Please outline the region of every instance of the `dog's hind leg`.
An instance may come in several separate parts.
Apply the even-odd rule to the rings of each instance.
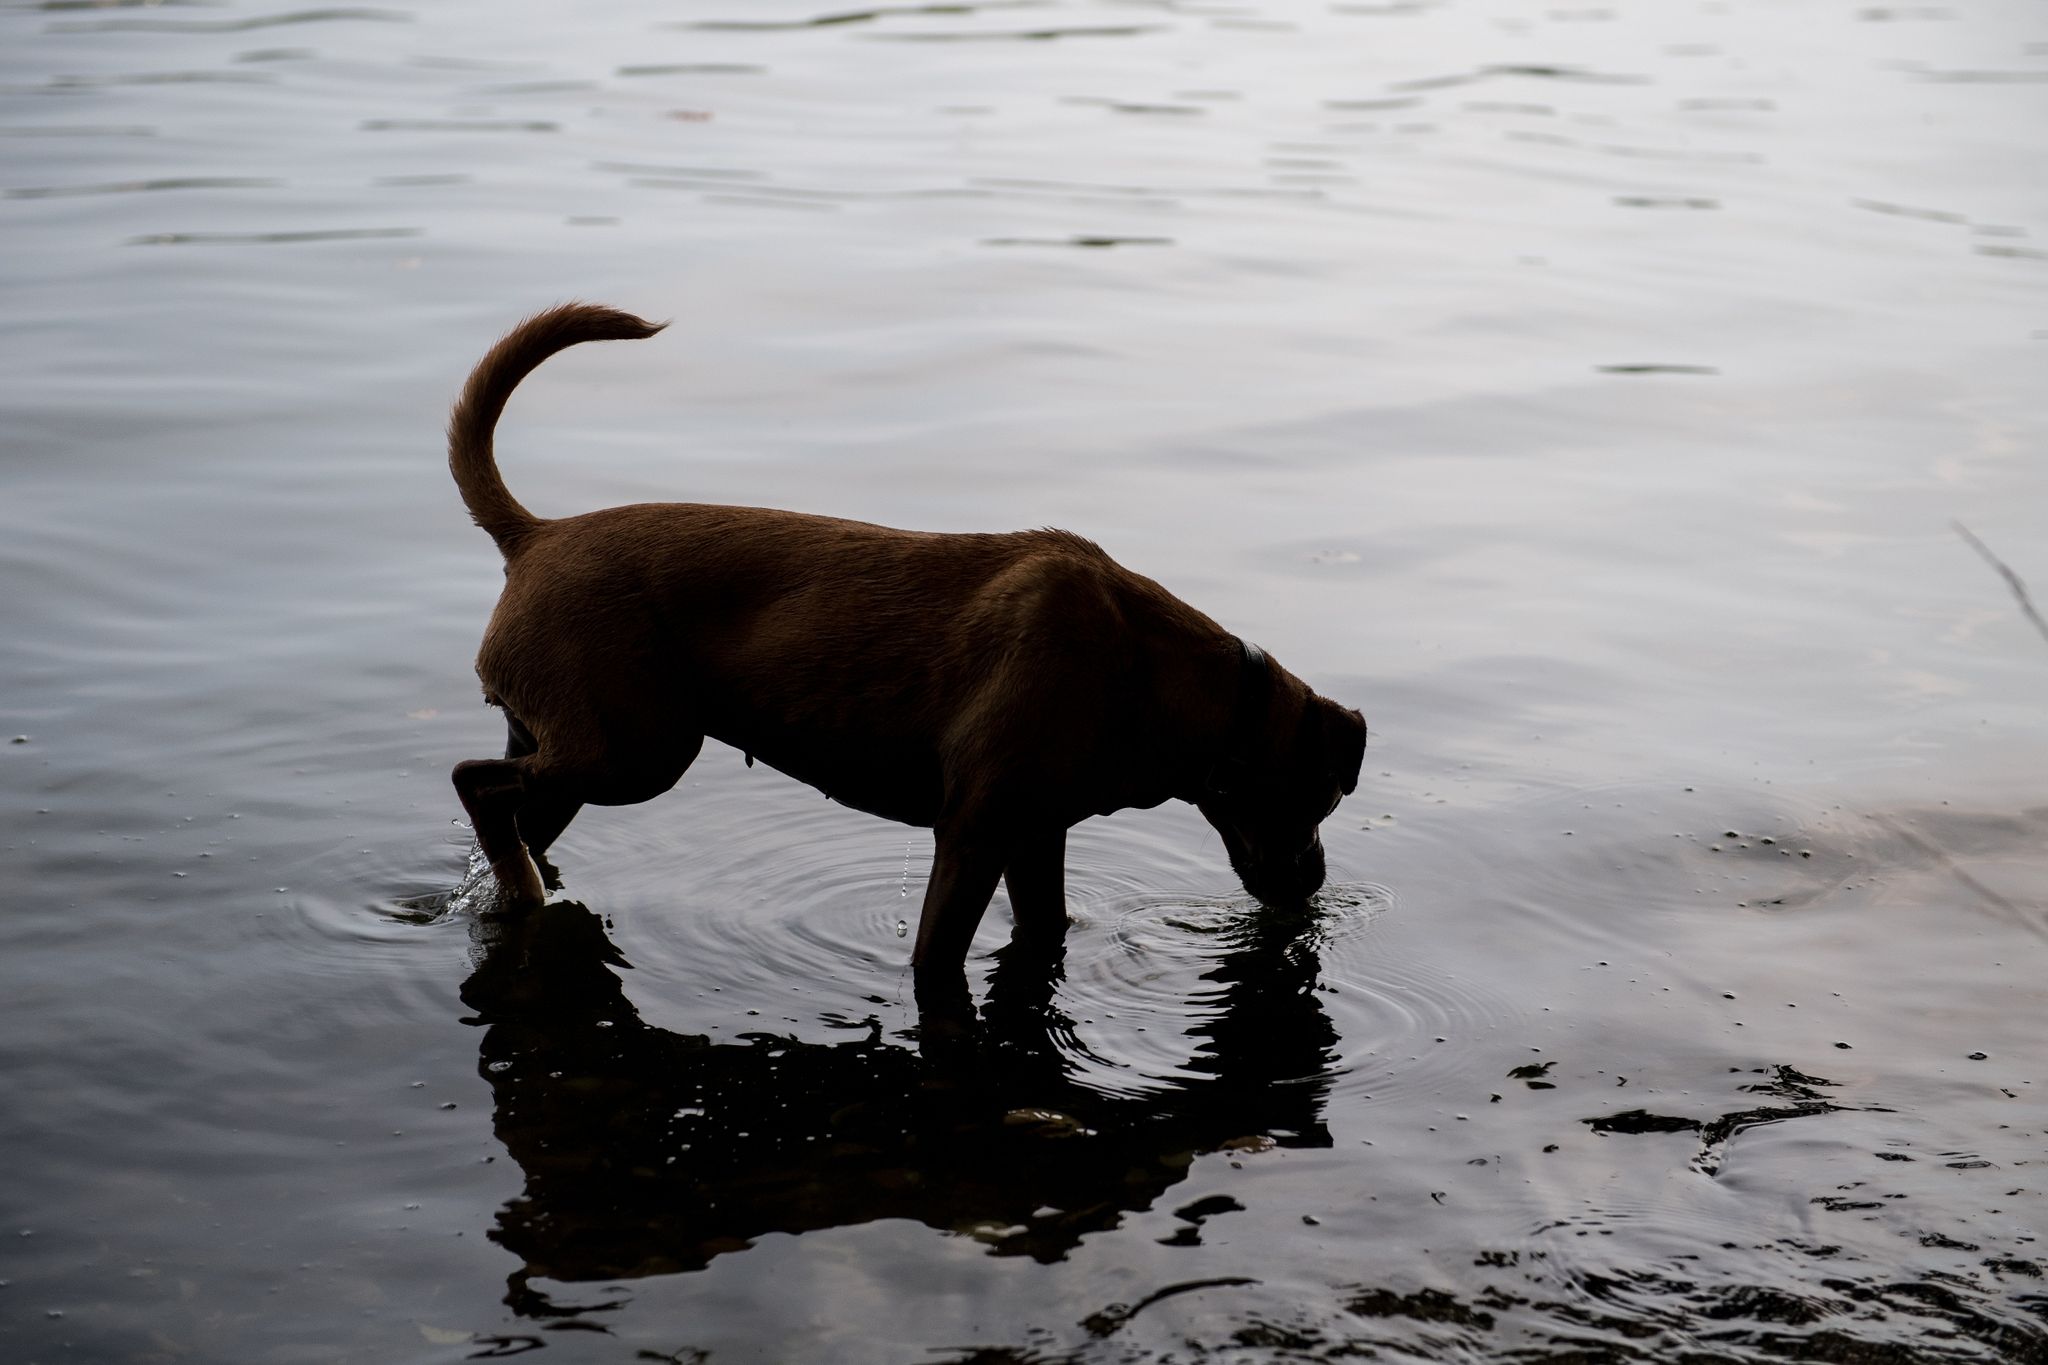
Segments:
[[[550,889],[561,889],[559,870],[545,857],[546,852],[582,808],[583,802],[558,791],[529,791],[525,801],[516,812],[516,826],[521,840],[537,865],[544,884]],[[518,717],[508,714],[507,759],[523,758],[536,752],[539,744]]]
[[[517,821],[518,812],[525,799],[527,783],[523,767],[530,759],[467,760],[455,767],[451,778],[479,843],[507,899],[515,906],[536,906],[545,898],[541,878],[521,841]]]
[[[583,802],[562,794],[533,794],[517,812],[516,820],[518,833],[526,849],[537,865],[546,887],[559,890],[562,885],[558,868],[544,855],[582,808]]]
[[[538,905],[544,898],[543,880],[524,836],[529,829],[550,844],[583,804],[624,805],[647,801],[671,788],[700,751],[703,735],[669,732],[660,736],[634,735],[635,743],[618,746],[634,757],[624,762],[607,762],[545,748],[508,759],[467,761],[456,766],[452,778],[480,844],[507,899],[515,906]],[[522,745],[515,731],[513,747]]]
[[[1064,855],[1066,832],[1063,828],[1026,835],[1014,842],[1004,873],[1017,938],[1057,943],[1064,935],[1067,925],[1064,891]]]
[[[543,854],[586,803],[605,806],[638,804],[652,799],[673,787],[701,751],[704,736],[685,727],[667,727],[611,737],[599,756],[580,748],[546,748],[518,760],[524,773],[523,799],[516,812],[517,833],[550,887],[560,888],[560,878]]]
[[[583,804],[606,806],[634,805],[651,800],[671,789],[700,753],[704,735],[683,725],[666,725],[632,732],[608,734],[602,747],[558,743],[525,760],[527,798],[536,809],[536,829],[547,833],[546,821],[560,821],[548,835],[550,841]],[[521,811],[521,827],[525,824],[525,810]]]

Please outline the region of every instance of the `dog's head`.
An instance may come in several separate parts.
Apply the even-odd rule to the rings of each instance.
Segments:
[[[1361,714],[1314,693],[1284,674],[1270,681],[1252,727],[1258,748],[1218,764],[1195,804],[1222,838],[1232,866],[1248,892],[1271,909],[1299,910],[1322,885],[1327,871],[1318,827],[1357,786],[1368,729]],[[1246,686],[1257,686],[1253,668],[1271,668],[1255,649],[1247,648]]]

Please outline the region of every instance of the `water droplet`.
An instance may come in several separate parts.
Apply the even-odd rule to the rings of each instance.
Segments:
[[[906,920],[899,919],[896,924],[895,929],[897,937],[902,938],[907,936],[909,926]]]

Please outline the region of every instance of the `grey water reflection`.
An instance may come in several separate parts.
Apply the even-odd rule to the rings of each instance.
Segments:
[[[592,910],[557,901],[525,916],[475,918],[476,965],[460,994],[480,1028],[480,1072],[491,1088],[494,1133],[524,1173],[524,1191],[500,1210],[490,1236],[521,1260],[505,1301],[523,1317],[550,1318],[587,1310],[558,1306],[532,1281],[609,1281],[696,1270],[770,1232],[802,1232],[900,1217],[977,1238],[995,1254],[1050,1262],[1164,1197],[1204,1152],[1331,1146],[1324,1110],[1338,1035],[1319,999],[1313,916],[1245,915],[1204,978],[1217,986],[1213,1013],[1187,1029],[1187,1075],[1145,1094],[1105,1094],[1077,1077],[1075,1023],[1057,1003],[1063,952],[1015,945],[999,954],[978,1027],[933,1047],[886,1036],[879,1017],[836,1019],[845,1040],[821,1043],[761,1030],[721,1042],[648,1024],[626,995],[620,973],[630,969]],[[1243,1206],[1215,1196],[1184,1208],[1169,1245],[1199,1246],[1203,1221]]]

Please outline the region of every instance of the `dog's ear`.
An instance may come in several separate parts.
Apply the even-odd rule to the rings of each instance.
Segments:
[[[1315,710],[1319,712],[1325,763],[1331,776],[1337,779],[1342,792],[1348,796],[1356,790],[1367,741],[1367,726],[1361,714],[1317,696]]]

